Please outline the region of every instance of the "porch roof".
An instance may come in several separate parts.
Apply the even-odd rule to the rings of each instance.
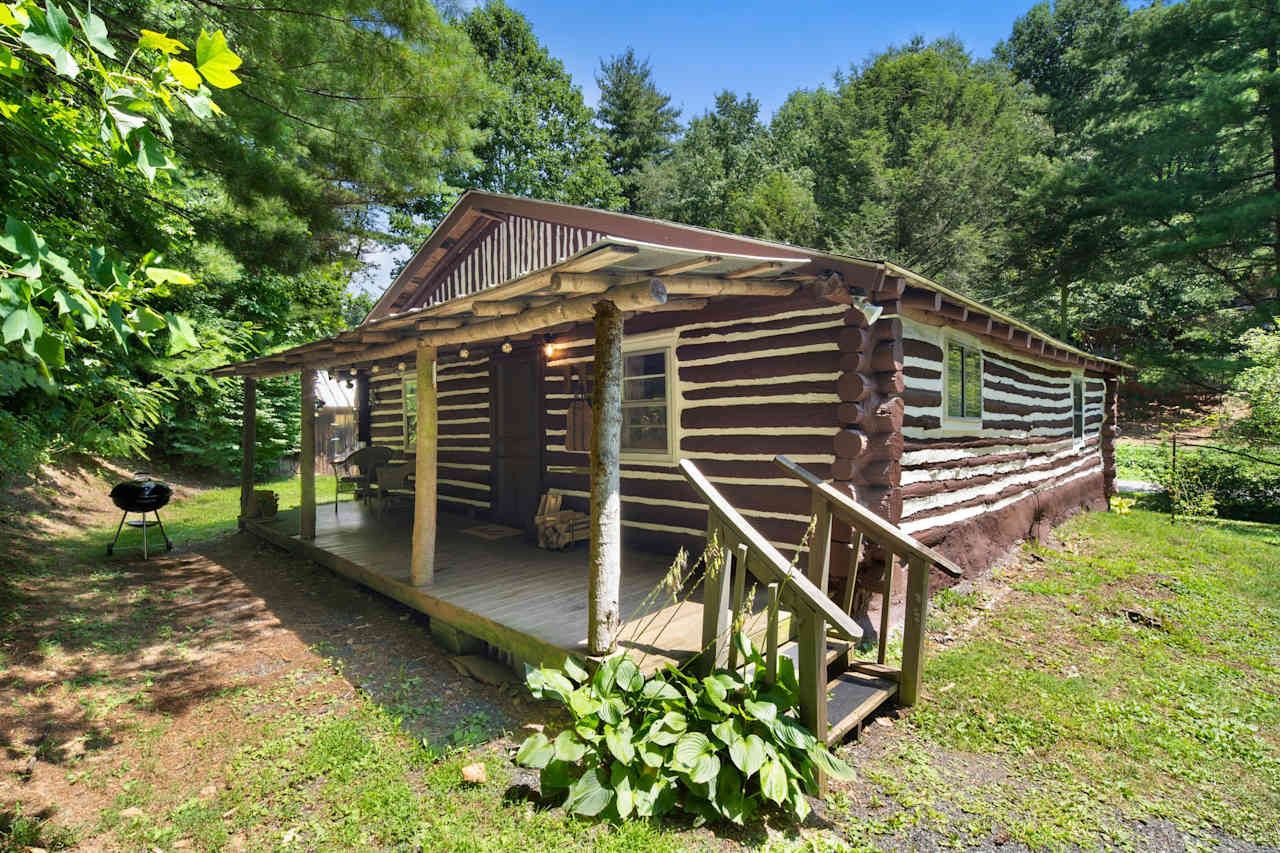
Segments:
[[[305,368],[328,369],[409,353],[422,342],[435,347],[489,342],[589,320],[595,303],[607,298],[624,311],[690,310],[704,307],[710,298],[730,296],[787,296],[804,286],[839,290],[840,282],[796,271],[810,263],[810,259],[722,253],[653,244],[621,237],[607,237],[556,263],[471,295],[434,305],[417,307],[375,319],[332,336],[260,357],[218,367],[209,372],[216,376],[246,375],[259,377],[285,374]]]

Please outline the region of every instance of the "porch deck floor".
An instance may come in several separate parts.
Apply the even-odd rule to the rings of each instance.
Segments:
[[[390,510],[382,519],[358,502],[340,502],[336,515],[332,504],[318,505],[316,538],[308,543],[298,537],[299,510],[281,511],[275,519],[249,521],[249,530],[283,547],[304,555],[374,589],[533,663],[560,652],[586,655],[588,560],[585,542],[560,553],[537,548],[521,534],[497,539],[480,536],[477,530],[493,526],[484,521],[446,513],[439,514],[435,574],[432,583],[415,587],[409,577],[412,528],[411,512]],[[620,605],[624,621],[619,644],[632,650],[648,671],[670,660],[681,661],[695,653],[701,638],[701,605],[693,600],[672,607],[669,594],[642,608],[642,604],[667,573],[673,557],[624,548]]]

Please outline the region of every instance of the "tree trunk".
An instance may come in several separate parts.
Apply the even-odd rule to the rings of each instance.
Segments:
[[[592,656],[603,656],[614,652],[621,619],[619,599],[621,564],[620,480],[619,465],[622,409],[622,314],[612,302],[602,301],[596,304],[595,325],[593,415],[591,466],[588,650]]]

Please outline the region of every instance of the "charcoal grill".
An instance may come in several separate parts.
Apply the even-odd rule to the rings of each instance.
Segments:
[[[119,483],[112,488],[110,496],[114,504],[123,511],[115,536],[106,549],[109,556],[113,553],[124,526],[139,529],[142,535],[142,548],[144,559],[148,558],[148,529],[158,525],[167,552],[174,546],[167,536],[157,511],[166,505],[172,496],[172,488],[167,484],[153,479],[148,471],[139,471],[134,473],[134,479]],[[130,513],[138,514],[141,518],[129,520]],[[148,513],[154,515],[154,521],[147,518]]]

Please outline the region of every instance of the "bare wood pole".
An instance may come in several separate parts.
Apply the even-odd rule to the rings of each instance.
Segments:
[[[908,557],[908,572],[904,622],[902,662],[899,685],[898,703],[903,706],[911,706],[916,703],[921,686],[925,648],[925,635],[930,565],[924,560],[915,555]]]
[[[245,376],[244,382],[242,445],[242,460],[240,476],[240,514],[238,525],[242,530],[245,525],[245,519],[256,515],[256,502],[254,498],[254,476],[256,441],[256,378]]]
[[[437,394],[435,384],[436,348],[419,341],[416,366],[417,384],[417,431],[415,463],[415,499],[411,562],[411,582],[417,586],[428,584],[433,581],[437,529],[437,465],[438,421]]]
[[[315,403],[316,371],[312,369],[303,369],[300,374],[301,393],[300,516],[300,537],[305,540],[315,539],[316,531],[315,457],[316,453],[315,434]]]
[[[612,301],[603,300],[595,304],[595,324],[593,414],[591,461],[588,652],[594,656],[609,655],[615,650],[620,621],[621,530],[620,515],[620,474],[619,469],[623,362],[622,357],[623,314]]]

